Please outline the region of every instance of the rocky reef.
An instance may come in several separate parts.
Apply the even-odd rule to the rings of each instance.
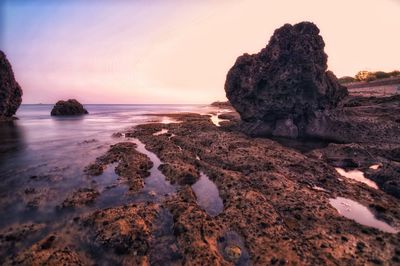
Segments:
[[[239,265],[291,265],[378,264],[385,262],[396,263],[399,258],[397,252],[398,234],[389,234],[373,228],[363,226],[352,220],[345,218],[330,204],[330,200],[339,197],[352,199],[371,209],[377,216],[396,227],[400,221],[398,200],[381,190],[373,189],[365,185],[340,176],[333,166],[327,164],[328,151],[326,147],[306,153],[301,153],[293,149],[285,147],[270,139],[251,138],[240,132],[240,123],[236,119],[222,124],[219,128],[212,124],[208,117],[192,114],[179,116],[179,124],[152,124],[140,125],[126,135],[140,139],[148,149],[156,153],[164,163],[160,168],[169,180],[181,180],[182,169],[191,168],[190,172],[198,173],[203,172],[217,185],[224,207],[223,211],[212,218],[199,204],[191,186],[192,182],[180,182],[175,195],[168,197],[164,205],[171,211],[174,221],[173,227],[178,247],[182,256],[182,264]],[[371,157],[365,165],[377,163],[378,157]],[[169,134],[153,135],[161,129],[167,129]],[[389,252],[383,251],[382,246],[388,247]],[[180,115],[170,115],[176,118]]]
[[[252,138],[241,132],[241,120],[232,114],[219,127],[213,123],[210,116],[197,114],[162,114],[179,123],[146,123],[125,131],[120,142],[113,145],[86,168],[88,182],[68,193],[57,209],[57,219],[49,224],[36,220],[0,229],[0,264],[73,264],[88,265],[99,264],[122,265],[275,265],[394,265],[400,263],[400,205],[395,193],[399,186],[397,172],[400,145],[330,144],[304,153],[267,138]],[[204,175],[216,186],[223,208],[211,215],[201,202],[194,186]],[[87,185],[96,187],[94,181],[98,181],[111,164],[121,182],[115,182],[115,189],[128,185],[129,189],[110,205],[103,205],[102,200],[112,189],[89,189]],[[172,193],[165,193],[161,190],[150,193],[147,186],[155,184],[150,180],[156,156],[161,162],[157,175],[163,174],[166,180],[175,185]],[[373,188],[340,175],[334,167],[353,167],[364,171],[366,176],[376,181],[378,188]],[[351,214],[366,211],[374,223],[345,217],[346,212]],[[345,210],[340,213],[331,201],[339,201]],[[384,101],[377,101],[374,109],[382,108]],[[18,196],[29,197],[29,193],[14,193]],[[346,205],[351,200],[359,205]],[[360,101],[358,108],[367,103]]]
[[[20,105],[22,101],[22,90],[20,86],[15,79],[13,71],[10,62],[8,61],[4,52],[0,51],[0,120],[9,120],[16,112]]]
[[[74,99],[70,99],[66,101],[61,100],[57,102],[53,108],[51,112],[52,117],[53,116],[80,115],[88,114],[88,111],[83,107],[81,103]]]
[[[303,22],[295,25],[286,24],[275,31],[267,46],[258,53],[253,55],[245,54],[239,57],[228,73],[225,86],[226,95],[232,105],[239,113],[244,123],[244,130],[253,135],[278,136],[295,138],[307,135],[307,126],[324,111],[336,108],[338,104],[347,94],[346,88],[340,85],[334,74],[327,70],[327,56],[324,50],[324,42],[316,25],[309,22]]]

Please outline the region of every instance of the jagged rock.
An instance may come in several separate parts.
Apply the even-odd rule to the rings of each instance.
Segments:
[[[308,21],[293,25],[287,24],[276,30],[270,40],[268,45],[257,54],[244,54],[237,59],[235,64],[228,73],[225,85],[226,95],[232,105],[239,113],[244,123],[244,130],[253,135],[271,135],[295,138],[304,135],[307,124],[315,117],[315,113],[335,108],[341,100],[348,94],[347,89],[339,84],[337,79],[333,73],[327,70],[327,56],[324,51],[324,42],[316,25]]]
[[[70,99],[66,101],[61,100],[57,102],[55,106],[53,108],[51,112],[52,117],[53,116],[72,115],[81,115],[88,114],[88,111],[83,107],[81,103],[74,99]]]
[[[20,105],[22,101],[22,90],[20,86],[15,79],[12,69],[11,65],[7,59],[5,53],[0,50],[0,120],[3,120],[12,117],[16,112]]]

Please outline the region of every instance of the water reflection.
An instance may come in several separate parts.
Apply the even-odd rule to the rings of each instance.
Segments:
[[[363,183],[375,189],[379,189],[378,188],[377,184],[373,181],[367,178],[365,178],[364,173],[358,170],[354,170],[346,171],[344,169],[340,168],[335,168],[335,169],[340,175],[350,179],[355,180],[359,182]]]
[[[143,191],[147,192],[159,197],[170,193],[175,192],[175,187],[169,183],[166,179],[164,175],[159,169],[161,162],[159,158],[153,153],[147,150],[144,145],[140,140],[136,139],[132,139],[133,143],[137,144],[136,150],[141,153],[147,155],[153,163],[153,167],[150,170],[150,176],[145,178],[145,186]]]
[[[321,187],[315,185],[311,187],[313,188],[312,189],[319,191],[328,192],[329,192],[329,191]]]
[[[156,136],[162,135],[168,133],[168,129],[163,129],[159,131],[154,133],[153,135]]]
[[[220,197],[218,189],[216,185],[203,173],[201,173],[200,178],[196,183],[191,186],[196,196],[198,205],[204,209],[210,216],[215,216],[221,213],[224,207],[222,199]]]
[[[128,190],[128,186],[118,181],[119,176],[116,174],[115,169],[119,163],[113,163],[108,165],[101,175],[94,177],[94,179],[98,187],[100,194],[100,196],[96,202],[96,206],[100,208],[106,208],[123,204],[128,202],[127,194]]]
[[[342,197],[338,197],[334,199],[333,198],[329,199],[330,204],[335,208],[336,208],[339,213],[349,219],[351,219],[363,225],[373,227],[388,233],[396,233],[399,231],[394,228],[388,224],[382,221],[378,220],[368,208],[355,201]]]
[[[373,165],[372,165],[368,168],[375,170],[379,169],[381,165],[379,164],[375,164]]]
[[[7,122],[0,122],[0,164],[3,162],[2,158],[6,156],[8,157],[12,154],[11,153],[19,151],[23,149],[24,147],[24,139],[23,141],[24,136],[22,128],[18,126],[18,121],[9,121]]]
[[[226,121],[230,121],[226,119],[223,119],[219,118],[219,114],[221,113],[216,113],[218,114],[208,114],[211,116],[211,120],[212,122],[215,126],[219,127],[221,126],[220,123]]]

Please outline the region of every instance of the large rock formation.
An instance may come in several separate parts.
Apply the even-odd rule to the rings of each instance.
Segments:
[[[271,135],[295,138],[306,134],[308,124],[322,112],[336,107],[340,100],[348,94],[347,89],[339,84],[337,79],[333,73],[327,70],[327,56],[324,51],[324,42],[316,25],[309,22],[304,22],[294,25],[286,24],[275,31],[267,46],[258,53],[253,55],[245,54],[239,57],[228,73],[225,88],[227,97],[233,106],[240,114],[243,121],[244,130],[253,135]]]
[[[55,106],[53,108],[50,115],[54,116],[75,115],[81,115],[88,114],[88,111],[83,107],[81,103],[74,99],[70,99],[66,101],[62,100],[57,102]]]
[[[5,52],[0,51],[0,121],[11,117],[15,114],[20,105],[22,101],[22,91],[20,85],[16,82],[12,68],[4,53]]]

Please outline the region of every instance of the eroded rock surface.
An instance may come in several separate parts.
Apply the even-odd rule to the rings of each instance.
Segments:
[[[340,104],[340,108],[333,110],[323,112],[317,112],[315,118],[311,120],[306,129],[306,136],[313,138],[317,138],[340,143],[366,143],[373,144],[379,143],[383,144],[387,143],[400,144],[400,95],[382,98],[368,97],[367,98],[350,96],[344,99]]]
[[[366,176],[382,172],[386,176],[393,176],[387,165],[394,166],[399,154],[397,146],[392,144],[332,144],[303,153],[282,145],[271,139],[251,138],[240,131],[240,123],[233,115],[218,128],[212,122],[210,116],[195,114],[174,114],[169,117],[182,122],[169,124],[153,123],[136,126],[125,134],[128,142],[133,136],[146,145],[146,149],[159,157],[161,164],[160,168],[171,182],[175,182],[176,192],[160,195],[156,198],[145,197],[140,193],[132,193],[129,202],[118,201],[108,209],[96,203],[106,191],[99,190],[100,196],[93,199],[95,204],[79,208],[58,211],[60,218],[51,220],[55,224],[44,227],[18,224],[9,232],[0,232],[0,246],[10,252],[4,255],[4,264],[55,264],[160,265],[366,265],[381,264],[396,265],[400,260],[400,234],[393,230],[389,232],[363,225],[341,215],[331,203],[331,199],[347,198],[355,201],[368,208],[376,218],[395,229],[400,230],[400,202],[387,190],[375,189],[340,176],[333,167],[349,165],[365,170]],[[122,176],[135,175],[137,180],[144,180],[152,164],[149,158],[136,150],[136,143],[122,142],[110,147],[109,151],[88,168],[89,180],[103,173],[104,169],[112,163]],[[200,206],[191,185],[201,173],[206,174],[215,185],[223,202],[223,209],[215,215],[210,214]],[[92,190],[85,191],[86,183],[66,200],[76,207],[87,198],[91,200]],[[163,129],[169,131],[165,134],[153,134]],[[369,168],[378,163],[378,169]]]
[[[83,206],[94,202],[94,201],[99,195],[100,194],[96,189],[92,188],[81,188],[74,192],[65,199],[61,205],[62,208],[69,208]]]
[[[6,120],[13,116],[16,112],[20,105],[22,101],[22,90],[20,86],[15,79],[13,71],[10,62],[8,61],[4,52],[0,51],[0,120]]]
[[[338,144],[330,143],[327,147],[315,150],[309,153],[308,155],[317,159],[323,160],[333,166],[348,169],[357,169],[365,173],[365,176],[376,182],[380,189],[397,198],[400,198],[400,166],[399,157],[400,145],[395,143],[390,143],[388,140],[388,143],[364,143]]]
[[[239,113],[245,123],[244,128],[248,133],[255,135],[269,135],[289,137],[294,138],[305,135],[305,129],[310,120],[316,116],[315,112],[335,108],[338,104],[347,94],[346,88],[340,85],[332,72],[327,71],[327,56],[324,51],[324,42],[316,25],[309,22],[303,22],[295,25],[286,24],[275,31],[267,46],[257,54],[244,54],[237,59],[235,65],[229,70],[225,85],[226,95],[232,105]]]
[[[234,123],[228,123],[218,128],[213,125],[208,117],[197,115],[182,115],[179,119],[182,123],[165,125],[155,124],[139,125],[130,135],[137,137],[166,164],[171,164],[175,161],[190,165],[199,172],[204,171],[217,186],[224,203],[224,211],[217,216],[211,217],[197,205],[195,197],[189,186],[180,187],[177,195],[167,200],[167,205],[174,217],[174,229],[184,261],[192,261],[233,265],[235,260],[256,265],[283,264],[287,263],[306,265],[364,264],[381,263],[387,261],[394,263],[399,260],[397,247],[400,241],[397,234],[386,233],[377,229],[361,225],[340,215],[329,203],[329,199],[339,197],[350,198],[370,208],[376,215],[396,228],[400,227],[400,212],[398,200],[383,192],[342,178],[334,168],[316,155],[305,155],[268,139],[250,138],[238,131],[238,126]],[[222,245],[228,232],[234,232],[243,239],[244,244],[242,248],[236,243]],[[161,127],[165,128],[174,136],[170,138],[162,135],[154,136],[153,133],[159,131]],[[248,257],[239,257],[247,253]]]
[[[150,242],[152,238],[153,225],[161,206],[154,204],[142,204],[134,204],[97,211],[90,215],[82,219],[83,225],[89,228],[91,232],[92,239],[89,235],[89,240],[117,254],[130,256],[131,260],[130,264],[141,265],[148,261],[148,256],[150,248]]]
[[[11,255],[15,254],[18,249],[22,246],[22,242],[28,237],[36,234],[46,226],[43,224],[37,224],[29,223],[27,224],[22,224],[15,226],[10,227],[5,230],[0,231],[0,264],[4,265],[3,264],[6,258]]]
[[[83,106],[83,105],[76,100],[74,99],[70,99],[66,101],[61,100],[57,102],[53,108],[51,112],[52,117],[53,116],[62,116],[81,115],[88,114],[88,112]]]
[[[10,259],[7,264],[18,265],[90,265],[90,260],[86,256],[76,250],[75,247],[66,242],[64,238],[59,236],[56,234],[51,234],[46,237],[31,246],[31,247],[20,253],[17,256]]]
[[[195,264],[220,265],[228,265],[219,252],[217,246],[217,239],[221,230],[221,226],[214,222],[196,203],[196,199],[193,192],[189,186],[185,186],[178,194],[167,201],[167,205],[173,214],[174,220],[174,233],[177,237],[179,247],[183,247],[183,264],[187,265],[192,263]]]
[[[96,162],[88,166],[85,171],[88,175],[95,176],[101,175],[107,166],[112,163],[119,163],[115,169],[116,174],[128,184],[130,191],[135,192],[144,187],[144,178],[150,175],[149,171],[153,165],[152,161],[145,155],[136,150],[137,145],[135,143],[127,142],[122,142],[111,146],[108,152],[104,155],[96,159]]]

